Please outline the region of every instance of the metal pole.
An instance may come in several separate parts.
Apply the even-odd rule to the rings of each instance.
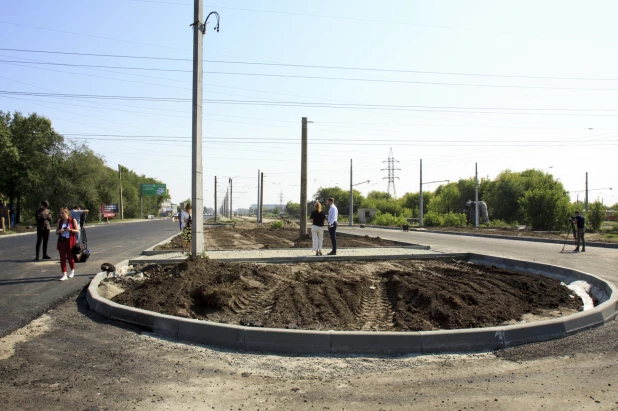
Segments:
[[[119,163],[118,168],[119,179],[120,189],[120,207],[121,219],[124,219],[123,206],[123,196],[122,187],[121,170],[121,166]]]
[[[422,179],[422,158],[420,161],[420,179],[419,200],[419,227],[423,227],[423,199],[422,184],[423,186]]]
[[[477,163],[475,163],[475,227],[479,228],[479,218],[478,189],[478,170]]]
[[[260,203],[259,207],[260,213],[260,223],[262,223],[263,219],[263,184],[264,174],[262,171],[261,176],[261,180],[260,185],[261,189],[260,190]]]
[[[300,204],[300,237],[303,238],[307,235],[307,117],[302,117],[301,146],[301,181]]]
[[[258,174],[257,189],[257,193],[256,212],[256,222],[259,223],[260,223],[259,217],[260,215],[260,192],[261,188],[260,179],[261,174],[259,168],[258,170]]]
[[[586,191],[585,196],[585,208],[584,206],[586,213],[588,210],[589,199],[588,190],[588,172],[586,172],[586,178],[585,187]]]
[[[349,226],[352,227],[353,225],[353,177],[352,158],[350,161],[350,198],[349,203],[350,201],[349,208]]]
[[[204,250],[203,223],[203,214],[197,210],[202,210],[203,206],[203,179],[202,152],[202,91],[203,69],[203,28],[202,24],[203,18],[202,0],[194,0],[193,48],[192,109],[192,205],[194,212],[192,217],[193,221],[192,226],[192,247],[191,251],[193,258],[202,254]]]
[[[217,223],[217,178],[215,175],[214,180],[214,223]]]
[[[234,218],[233,217],[233,181],[230,177],[229,183],[230,181],[230,219]]]

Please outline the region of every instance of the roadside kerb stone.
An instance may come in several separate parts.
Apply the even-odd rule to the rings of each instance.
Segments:
[[[234,263],[241,263],[246,262],[272,264],[286,264],[302,262],[364,261],[412,260],[461,259],[467,259],[468,253],[442,253],[436,252],[431,254],[424,253],[414,254],[369,255],[341,256],[305,256],[283,257],[261,257],[247,258],[243,257],[233,258],[210,258],[215,261]],[[170,259],[161,258],[155,259],[135,259],[129,260],[130,265],[141,264],[161,264],[165,265],[172,264],[177,264],[185,260],[187,257]]]
[[[293,330],[258,328],[175,317],[120,305],[99,296],[97,288],[106,276],[106,272],[97,274],[88,287],[87,300],[91,309],[106,317],[136,324],[162,335],[192,342],[229,348],[280,353],[392,354],[397,353],[447,353],[479,351],[487,351],[534,342],[538,342],[565,337],[581,331],[603,325],[616,317],[618,308],[618,291],[617,287],[590,274],[568,269],[530,262],[476,254],[458,254],[459,258],[469,257],[470,261],[504,266],[516,270],[537,272],[542,269],[549,273],[568,275],[588,281],[596,280],[606,284],[607,299],[591,310],[550,320],[497,327],[469,329],[411,332],[374,332]],[[126,265],[126,260],[118,265]],[[121,314],[121,310],[130,312]]]
[[[512,325],[503,328],[505,348],[530,343],[539,342],[562,338],[567,336],[564,320],[571,316],[567,316],[560,319]]]
[[[214,323],[206,321],[191,319],[183,319],[178,325],[178,332],[177,339],[198,342],[202,344],[238,349],[245,349],[245,327],[229,324]]]
[[[166,244],[170,242],[174,238],[179,234],[176,234],[142,251],[141,255],[154,255],[172,252],[176,252],[178,251],[170,250],[154,250],[157,246]]]
[[[285,353],[331,353],[331,331],[289,330],[283,329],[245,327],[245,350]]]
[[[504,336],[502,327],[489,327],[483,328],[432,331],[420,331],[421,342],[422,346],[422,353],[464,352],[471,352],[492,351],[497,349],[504,348]]]
[[[331,331],[331,353],[336,354],[395,354],[418,353],[422,352],[421,332],[375,332],[353,331]]]
[[[456,232],[450,231],[437,231],[422,229],[424,230],[415,229],[410,231],[430,233],[431,234],[457,235],[462,236],[477,237],[498,239],[533,242],[560,244],[564,244],[565,240],[558,240],[528,237],[510,236],[506,236],[493,234],[475,233]],[[614,248],[618,248],[618,243],[593,242],[587,241],[586,244],[587,247]],[[570,240],[567,243],[567,245],[575,246],[577,242]],[[386,227],[378,227],[382,229]]]

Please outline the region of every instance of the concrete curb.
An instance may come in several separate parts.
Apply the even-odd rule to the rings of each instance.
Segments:
[[[160,245],[166,244],[170,242],[174,238],[179,234],[176,234],[142,251],[141,255],[154,255],[168,253],[177,252],[179,251],[165,250],[160,250],[154,251],[154,248]],[[154,254],[149,254],[152,253]]]
[[[175,235],[147,249],[142,251],[141,255],[149,256],[173,253],[176,253],[180,250],[154,250],[155,247],[165,244],[171,241],[176,235]],[[414,243],[390,240],[387,240],[392,242],[399,248],[404,248],[424,250],[429,250],[432,248],[430,246],[422,245]],[[366,236],[361,234],[345,233],[338,233],[338,236],[354,237],[358,237],[362,238]],[[267,250],[288,250],[293,248],[270,248]],[[372,248],[394,248],[391,246],[379,246],[377,247],[369,247]],[[340,247],[338,249],[353,249],[356,247]],[[212,251],[226,251],[224,250],[205,250],[205,252]],[[224,224],[216,224],[219,225],[226,225]]]
[[[454,235],[498,239],[520,241],[547,243],[556,244],[564,244],[564,241],[529,237],[507,236],[491,234],[475,233],[464,233],[448,231],[414,230],[417,232],[435,234]],[[591,242],[587,241],[586,243],[586,247],[613,248],[618,248],[618,243]],[[569,240],[566,245],[576,245],[576,242]]]
[[[560,338],[603,325],[615,318],[618,313],[618,287],[593,275],[568,268],[527,261],[477,254],[457,254],[476,263],[500,266],[525,272],[581,279],[589,282],[604,301],[592,310],[550,320],[506,326],[469,329],[411,332],[316,331],[257,328],[175,317],[121,305],[101,297],[98,293],[98,285],[106,277],[106,273],[98,273],[88,287],[87,300],[91,309],[105,317],[140,326],[162,335],[191,342],[228,348],[279,353],[389,354],[475,352],[490,351],[528,343],[545,341]],[[118,266],[129,265],[130,260],[121,261]],[[448,254],[441,258],[452,258]]]
[[[432,254],[412,254],[390,255],[352,256],[317,256],[313,255],[293,257],[265,257],[243,258],[213,258],[214,261],[234,263],[250,262],[257,263],[279,264],[303,262],[321,262],[344,261],[369,261],[392,260],[415,260],[420,259],[424,260],[445,259],[468,259],[468,253],[436,253]],[[132,259],[128,261],[130,265],[149,263],[156,264],[178,264],[186,259],[162,259],[150,259],[146,260]]]
[[[423,250],[427,251],[432,248],[429,246],[417,245],[398,245],[394,246],[388,246],[368,247],[366,248],[376,249],[393,248],[410,249]],[[151,248],[142,251],[141,255],[148,256],[159,255],[177,253],[182,251],[180,250],[152,250]],[[303,250],[303,248],[269,248],[267,249],[263,248],[258,250],[274,251],[287,250]],[[208,249],[204,252],[229,251],[242,251],[240,250],[231,249],[225,250],[220,250]],[[351,250],[356,249],[361,247],[338,247],[338,250]],[[310,248],[305,248],[304,250],[310,251]]]

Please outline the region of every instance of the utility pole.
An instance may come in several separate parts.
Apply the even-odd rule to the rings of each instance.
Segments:
[[[353,225],[353,161],[351,158],[350,163],[350,180],[349,211],[349,226],[352,227]]]
[[[123,198],[122,187],[121,170],[121,166],[119,163],[118,168],[119,179],[120,189],[120,207],[121,219],[124,219],[123,210]]]
[[[261,223],[260,218],[261,213],[260,204],[260,197],[261,187],[260,178],[261,174],[259,168],[258,171],[257,192],[256,213],[256,223]]]
[[[307,118],[302,116],[301,148],[301,181],[300,204],[300,238],[304,238],[307,234]]]
[[[261,186],[260,193],[259,207],[260,213],[260,223],[262,223],[263,219],[263,186],[264,174],[262,171],[261,175],[260,180],[260,188]]]
[[[478,200],[479,202],[478,195],[478,170],[477,163],[475,163],[475,227],[479,228],[479,207]]]
[[[233,217],[233,182],[232,178],[229,179],[230,189],[230,219],[234,218]]]
[[[419,198],[419,227],[423,227],[423,198],[422,185],[423,187],[422,178],[422,159],[420,159],[420,177]]]
[[[589,211],[588,210],[589,201],[588,188],[588,172],[586,172],[585,191],[586,189],[585,198],[585,212]]]
[[[217,178],[215,175],[214,180],[214,222],[216,225],[217,221]]]
[[[192,208],[197,212],[193,212],[192,235],[191,241],[192,247],[191,251],[193,259],[204,252],[203,221],[203,177],[202,154],[202,102],[203,58],[203,37],[205,33],[208,19],[212,15],[216,16],[217,22],[214,29],[219,32],[219,16],[217,12],[211,12],[207,17],[202,25],[203,15],[202,0],[194,0],[194,21],[191,25],[193,28],[193,68],[192,91]]]

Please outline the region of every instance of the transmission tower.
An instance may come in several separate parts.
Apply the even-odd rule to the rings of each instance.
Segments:
[[[383,178],[388,180],[387,193],[391,195],[395,199],[397,199],[395,184],[395,179],[399,179],[399,177],[395,176],[395,171],[400,171],[401,169],[395,167],[395,163],[399,163],[399,161],[394,158],[392,148],[390,148],[388,160],[382,162],[387,164],[387,168],[380,170],[382,171],[387,170],[388,176]]]
[[[280,208],[279,206],[281,213],[283,210],[283,193],[281,189],[279,197],[280,201]]]

